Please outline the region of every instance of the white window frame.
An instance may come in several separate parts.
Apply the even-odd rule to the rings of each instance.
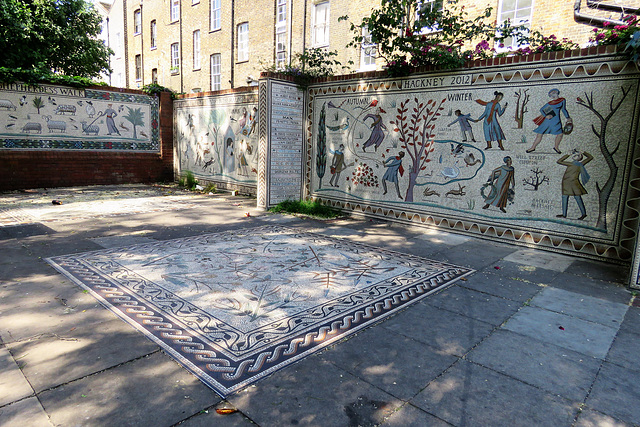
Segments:
[[[201,46],[200,29],[193,31],[193,69],[198,71],[201,67]]]
[[[288,40],[287,21],[288,0],[277,0],[276,5],[276,29],[275,27],[276,39],[276,69],[282,69],[287,64],[287,44]]]
[[[141,54],[137,54],[134,58],[135,70],[135,80],[137,81],[141,81],[142,79],[142,56]]]
[[[142,14],[141,9],[136,9],[134,12],[134,35],[138,35],[142,33]]]
[[[152,83],[158,84],[158,72],[157,68],[153,68],[152,71]]]
[[[497,22],[500,26],[506,19],[510,20],[512,26],[517,26],[524,25],[530,28],[534,7],[534,1],[532,0],[529,7],[519,8],[518,3],[526,1],[527,0],[515,0],[515,8],[505,13],[513,14],[513,17],[504,17],[505,11],[503,10],[504,0],[500,0],[499,3],[497,17]],[[507,52],[528,46],[528,44],[526,43],[514,46],[514,42],[509,45],[505,45],[501,47],[497,44],[495,47],[496,52]],[[529,8],[529,13],[526,17],[522,16],[516,16],[519,12],[528,10]]]
[[[360,59],[360,71],[370,71],[376,69],[377,44],[371,42],[371,35],[366,26],[362,28],[361,54]]]
[[[237,62],[243,62],[249,60],[249,22],[245,22],[238,25],[237,30]]]
[[[152,20],[150,24],[150,49],[153,49],[152,50],[157,48],[157,24],[156,20]]]
[[[180,67],[179,47],[179,43],[175,42],[177,43],[172,43],[170,47],[171,61],[171,74],[175,74],[179,73]]]
[[[221,0],[210,0],[210,31],[215,31],[221,29]]]
[[[175,22],[179,20],[180,14],[180,0],[170,0],[170,22]]]
[[[217,91],[221,90],[221,54],[217,53],[210,56],[211,78],[211,91]]]
[[[119,59],[121,58],[121,54],[122,48],[121,49],[122,40],[121,33],[116,31],[115,36],[115,40],[112,46],[110,47],[113,49],[114,53],[114,59]]]
[[[314,4],[312,24],[312,45],[315,47],[324,47],[329,45],[329,33],[330,11],[330,1]]]

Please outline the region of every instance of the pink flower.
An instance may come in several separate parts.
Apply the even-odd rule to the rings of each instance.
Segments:
[[[626,30],[628,27],[628,25],[617,25],[613,27],[615,28],[613,29],[620,30]]]
[[[610,22],[606,21],[603,23],[604,28],[605,27],[612,25]]]

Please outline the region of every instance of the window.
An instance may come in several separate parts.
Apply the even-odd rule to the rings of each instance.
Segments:
[[[371,35],[367,27],[363,27],[362,30],[361,55],[360,70],[376,70],[376,62],[377,48],[376,44],[371,42]]]
[[[287,59],[287,0],[277,0],[276,29],[276,68],[282,68],[286,65]]]
[[[249,39],[248,41],[249,30],[248,23],[243,23],[238,25],[237,40],[237,62],[247,61],[249,58]]]
[[[416,19],[420,19],[422,16],[434,12],[443,10],[443,0],[424,0],[417,3]],[[439,31],[438,24],[432,24],[434,25],[422,27],[421,32],[423,34]]]
[[[150,26],[150,45],[151,49],[153,49],[157,48],[157,29],[156,20],[152,20]]]
[[[210,56],[211,74],[211,91],[217,91],[221,89],[221,54],[214,54]]]
[[[152,71],[152,83],[157,84],[158,82],[158,72],[157,68],[153,68]]]
[[[121,34],[120,32],[116,32],[113,45],[110,47],[113,49],[114,53],[114,58],[117,59],[121,58],[121,50],[122,52],[121,45]]]
[[[169,0],[171,1],[170,5],[170,21],[172,22],[177,21],[179,20],[180,10],[180,0]]]
[[[502,24],[505,20],[509,20],[512,26],[519,26],[523,25],[529,28],[532,15],[532,0],[501,0],[499,5],[498,20],[498,24]],[[515,40],[511,37],[503,42],[505,46],[496,48],[497,51],[506,51],[519,48],[524,46],[524,43],[521,44],[517,39]]]
[[[193,69],[198,71],[201,67],[201,63],[200,58],[201,54],[200,43],[200,30],[197,30],[193,32]]]
[[[312,27],[312,42],[315,47],[329,45],[329,2],[325,2],[314,5]]]
[[[142,57],[139,53],[138,55],[135,55],[135,77],[136,81],[138,81],[142,80]]]
[[[221,29],[221,0],[210,0],[210,31],[213,31]]]
[[[140,34],[142,30],[142,18],[141,11],[142,10],[138,9],[134,11],[134,34]]]
[[[179,45],[178,43],[174,43],[172,44],[171,45],[171,74],[175,74],[179,72],[180,61],[179,54]]]

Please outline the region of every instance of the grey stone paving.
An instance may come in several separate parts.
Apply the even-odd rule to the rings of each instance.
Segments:
[[[632,307],[633,295],[625,285],[626,267],[482,240],[439,230],[353,218],[325,222],[287,215],[274,215],[256,210],[254,199],[228,196],[194,197],[195,208],[64,220],[0,227],[0,426],[218,426],[222,427],[303,425],[308,426],[527,426],[616,427],[640,425],[640,369],[637,362],[640,351],[640,307]],[[239,411],[225,416],[215,413],[220,398],[154,344],[44,262],[47,257],[266,224],[281,224],[475,268],[478,272],[377,324],[269,376],[227,398]],[[87,190],[68,189],[69,196],[82,202],[84,195],[103,202],[119,187],[94,187]],[[167,192],[126,186],[127,195]],[[13,196],[7,193],[0,200],[4,204]],[[23,194],[20,203],[30,203]]]

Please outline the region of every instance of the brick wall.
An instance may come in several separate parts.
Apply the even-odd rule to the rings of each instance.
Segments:
[[[100,151],[38,150],[0,150],[0,191],[35,188],[59,187],[87,185],[160,182],[173,180],[173,122],[172,101],[168,93],[162,93],[160,101],[160,125],[161,153],[117,152]],[[134,90],[120,90],[129,93],[142,93]],[[104,86],[95,89],[105,90]]]

